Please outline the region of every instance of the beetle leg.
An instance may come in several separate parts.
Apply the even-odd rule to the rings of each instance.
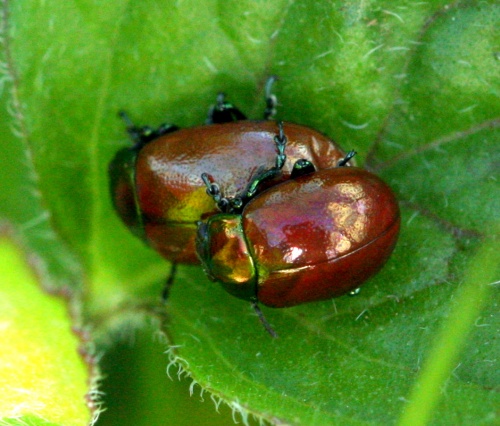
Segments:
[[[171,269],[167,278],[161,294],[161,299],[163,303],[166,303],[170,293],[170,290],[174,282],[177,270],[177,263],[173,261],[171,268]]]
[[[278,76],[270,76],[267,80],[265,86],[265,94],[266,108],[264,112],[264,120],[268,120],[273,119],[277,112],[276,108],[278,104],[277,96],[272,93],[272,87],[274,83],[278,80]]]
[[[267,170],[259,172],[252,180],[249,184],[242,198],[244,205],[251,198],[255,196],[258,191],[258,187],[265,181],[275,178],[281,171],[286,161],[285,149],[287,144],[287,138],[284,133],[283,122],[278,122],[279,132],[274,138],[277,151],[277,154],[275,162],[275,166]]]
[[[271,179],[275,178],[279,173],[281,169],[274,167],[264,171],[256,175],[249,184],[245,192],[242,197],[243,202],[243,206],[252,198],[257,194],[260,185],[264,182]]]
[[[231,197],[223,197],[220,187],[216,182],[213,182],[207,173],[202,173],[201,177],[206,187],[206,192],[214,201],[219,209],[224,213],[240,213],[251,198],[257,193],[259,184],[266,180],[274,177],[277,173],[275,167],[260,173],[254,178],[252,180],[245,191],[241,196]]]
[[[219,93],[217,97],[216,104],[211,106],[208,113],[206,124],[225,123],[234,122],[242,120],[246,120],[246,116],[237,108],[231,103],[226,101],[224,93]]]
[[[274,178],[280,173],[286,161],[286,156],[285,151],[288,140],[284,132],[284,126],[282,121],[278,123],[279,132],[274,138],[277,153],[275,161],[275,166],[267,170],[260,170],[255,177],[251,180],[244,193],[236,197],[228,198],[223,196],[219,186],[216,182],[211,181],[207,173],[203,173],[201,177],[207,189],[206,191],[209,196],[213,198],[220,210],[225,213],[239,213],[251,198],[257,194],[259,187],[263,182]]]
[[[316,171],[316,169],[312,162],[306,159],[298,159],[294,164],[291,174],[291,179],[295,179],[296,178]]]
[[[284,126],[282,121],[278,122],[279,132],[274,138],[275,143],[278,154],[277,153],[275,168],[281,170],[285,164],[286,158],[285,149],[288,141],[286,136],[284,133]]]
[[[352,150],[348,152],[344,158],[338,162],[337,167],[342,167],[346,166],[349,161],[357,154],[357,152],[353,150]]]
[[[144,126],[140,127],[135,125],[125,111],[119,111],[118,115],[124,122],[126,126],[126,130],[129,136],[134,143],[134,148],[140,148],[149,142],[161,136],[175,131],[179,129],[179,127],[175,125],[165,123],[154,129],[149,126]]]
[[[206,187],[207,187],[206,192],[215,202],[220,210],[225,213],[232,213],[235,207],[241,206],[241,199],[239,198],[230,199],[223,196],[219,185],[211,179],[207,173],[202,173],[201,177]]]
[[[251,305],[258,317],[261,323],[264,327],[267,332],[274,338],[275,338],[279,337],[275,330],[274,330],[265,317],[258,304],[256,300],[251,300]]]

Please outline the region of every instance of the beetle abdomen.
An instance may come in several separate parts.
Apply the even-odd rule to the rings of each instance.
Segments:
[[[292,306],[297,304],[339,296],[353,289],[377,272],[384,265],[396,243],[400,222],[398,205],[390,188],[376,176],[362,169],[341,167],[319,171],[284,183],[262,193],[248,204],[243,213],[243,226],[252,256],[257,267],[259,286],[257,290],[258,298],[264,304],[275,307]]]

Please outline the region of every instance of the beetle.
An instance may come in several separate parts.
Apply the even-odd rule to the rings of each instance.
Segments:
[[[219,94],[216,104],[210,108],[206,125],[183,129],[171,124],[163,124],[156,129],[135,126],[124,112],[119,113],[126,124],[128,134],[133,142],[133,146],[124,148],[117,153],[109,165],[110,191],[114,207],[120,217],[130,230],[167,259],[175,263],[199,263],[195,250],[196,222],[219,212],[212,201],[205,196],[205,184],[201,177],[202,172],[209,173],[224,189],[229,198],[245,191],[252,182],[259,182],[259,190],[288,179],[292,171],[291,162],[301,158],[307,159],[318,169],[333,167],[345,154],[341,148],[326,136],[308,127],[286,122],[280,123],[273,120],[276,110],[277,100],[270,90],[276,77],[270,77],[265,86],[266,107],[263,121],[248,120],[240,110],[226,100],[224,94]],[[284,145],[289,161],[284,161]]]
[[[255,308],[258,302],[274,308],[287,307],[332,298],[348,293],[379,271],[388,259],[396,243],[400,226],[400,215],[398,203],[391,189],[376,175],[358,167],[344,167],[355,152],[350,152],[338,167],[310,172],[311,164],[307,172],[265,190],[249,200],[238,210],[230,207],[218,214],[198,223],[197,252],[209,278],[222,284],[225,290],[239,298],[251,301]],[[207,192],[214,199],[223,197],[213,195],[221,189],[207,184]],[[263,321],[269,332],[269,326]]]

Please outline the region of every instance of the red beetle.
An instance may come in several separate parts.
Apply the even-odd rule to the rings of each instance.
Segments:
[[[155,130],[148,127],[139,128],[133,125],[124,113],[121,114],[128,124],[128,132],[135,144],[132,148],[125,148],[118,152],[109,167],[111,195],[116,210],[123,221],[129,228],[166,258],[174,262],[198,263],[195,251],[196,222],[218,213],[216,206],[205,194],[205,185],[200,175],[207,172],[224,188],[226,197],[233,197],[247,190],[249,185],[257,179],[260,183],[265,182],[260,188],[278,183],[289,178],[293,162],[301,158],[309,160],[317,169],[332,168],[345,154],[333,141],[320,133],[307,127],[286,122],[281,125],[270,119],[275,113],[276,99],[270,92],[274,78],[270,78],[266,86],[266,97],[267,107],[264,114],[265,121],[248,121],[243,114],[220,95],[216,105],[210,109],[207,125],[180,130],[174,125],[164,125]],[[268,176],[261,176],[264,170],[271,170],[275,171]],[[284,145],[286,145],[286,155],[290,161],[284,162]]]
[[[340,296],[354,289],[381,269],[389,257],[396,243],[400,225],[400,214],[398,204],[390,188],[379,178],[363,169],[352,167],[336,167],[307,174],[271,187],[247,202],[240,213],[220,213],[199,224],[197,243],[198,254],[209,277],[222,283],[226,290],[237,297],[275,307],[286,307]]]

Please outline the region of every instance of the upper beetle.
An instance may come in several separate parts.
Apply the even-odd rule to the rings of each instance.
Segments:
[[[288,179],[292,170],[291,163],[282,161],[284,146],[291,161],[305,158],[318,169],[332,168],[345,154],[333,141],[315,130],[299,125],[285,122],[280,124],[272,120],[275,112],[276,98],[270,91],[275,78],[271,77],[265,86],[266,106],[263,121],[250,121],[235,107],[224,99],[224,95],[219,95],[216,104],[210,109],[206,125],[181,130],[176,125],[163,125],[156,129],[134,126],[125,114],[121,114],[127,124],[127,131],[135,145],[119,150],[109,167],[111,196],[116,210],[123,221],[130,229],[165,257],[173,262],[190,263],[198,262],[195,251],[196,222],[219,212],[212,201],[205,194],[205,184],[200,176],[205,172],[223,186],[226,194],[231,197],[247,190],[249,185],[257,180],[262,188]],[[274,172],[266,174],[272,168]]]
[[[241,205],[240,211],[231,208],[198,224],[197,250],[205,270],[211,279],[221,282],[226,290],[237,297],[252,301],[255,308],[257,302],[273,307],[285,307],[339,296],[355,289],[363,282],[380,270],[391,254],[397,240],[400,224],[400,214],[398,204],[392,191],[380,178],[361,168],[343,167],[354,153],[350,152],[338,167],[310,172],[312,166],[307,162],[309,169],[298,163],[306,173],[269,188]],[[208,185],[207,191],[213,198],[220,199],[219,188]],[[227,201],[223,206],[232,205]]]

